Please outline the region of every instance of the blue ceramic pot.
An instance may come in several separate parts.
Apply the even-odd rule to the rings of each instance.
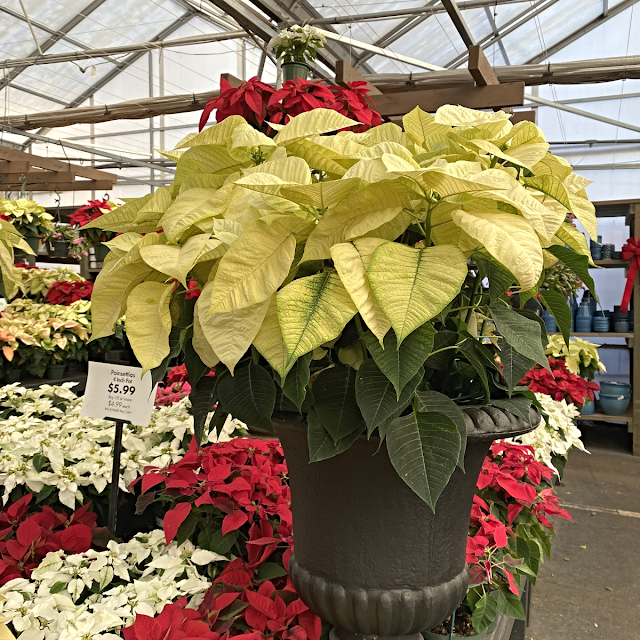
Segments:
[[[597,245],[596,246],[591,248],[591,255],[593,260],[601,260],[602,258],[602,250],[601,246]]]
[[[581,415],[593,415],[595,412],[595,402],[591,400],[588,400],[590,401],[584,403],[580,411]]]
[[[593,320],[592,328],[594,332],[599,333],[605,333],[609,332],[609,323],[608,319],[597,319],[597,318]]]
[[[630,384],[621,382],[611,381],[600,381],[599,384],[600,384],[601,392],[606,395],[613,395],[617,396],[622,395],[630,395]]]
[[[576,315],[576,319],[575,323],[576,327],[576,331],[580,333],[587,333],[592,331],[592,326],[593,314],[592,314],[588,303],[583,302],[578,309]]]
[[[607,415],[622,416],[626,411],[630,402],[630,396],[618,395],[611,395],[600,393],[599,398],[600,405],[604,413]]]
[[[615,320],[613,325],[614,333],[627,333],[629,330],[629,320]]]
[[[546,329],[547,333],[553,333],[557,331],[557,325],[554,316],[547,310],[543,310],[542,314],[542,318],[544,322]]]

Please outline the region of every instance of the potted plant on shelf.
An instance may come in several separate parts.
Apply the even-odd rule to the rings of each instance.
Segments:
[[[103,262],[110,249],[103,244],[114,238],[117,232],[113,232],[103,231],[99,232],[94,229],[86,228],[88,223],[107,212],[117,208],[117,204],[111,201],[106,196],[101,200],[89,200],[88,203],[77,209],[69,218],[71,226],[78,231],[80,235],[87,238],[90,246],[94,247],[96,262]]]
[[[0,211],[0,261],[0,297],[4,297],[8,301],[12,299],[22,289],[21,284],[21,269],[15,266],[15,254],[16,250],[20,250],[25,254],[33,255],[33,251],[29,245],[15,227],[8,219],[8,215],[4,214]],[[0,199],[0,210],[3,202]]]
[[[311,25],[300,26],[295,25],[281,31],[278,35],[269,42],[268,47],[273,49],[276,55],[281,61],[282,65],[283,81],[293,80],[297,78],[307,79],[309,71],[308,63],[314,61],[317,56],[317,50],[324,47],[326,39],[322,33]]]
[[[174,183],[90,222],[89,228],[121,231],[95,284],[92,300],[93,340],[111,334],[118,319],[126,312],[126,332],[138,361],[160,381],[170,358],[183,350],[191,384],[196,437],[202,439],[208,412],[217,404],[210,424],[219,425],[229,413],[255,429],[278,433],[283,443],[291,480],[297,541],[289,567],[294,587],[308,606],[335,627],[338,639],[353,635],[412,636],[437,624],[457,607],[467,590],[465,546],[474,486],[491,440],[529,432],[539,421],[534,394],[518,383],[536,363],[547,368],[545,325],[529,310],[514,308],[505,291],[515,286],[521,302],[536,295],[546,265],[561,260],[593,288],[588,272],[589,250],[564,223],[568,205],[593,236],[596,226],[594,208],[583,192],[586,182],[565,161],[550,154],[541,129],[525,121],[512,127],[508,115],[447,106],[432,116],[417,109],[404,117],[404,129],[389,122],[361,134],[343,130],[359,124],[334,111],[319,109],[293,117],[272,140],[236,115],[182,142]],[[571,319],[565,298],[550,295],[547,300],[563,330]],[[202,293],[196,300],[186,300],[187,285],[195,279]],[[215,367],[214,379],[203,375]]]
[[[16,231],[21,234],[33,253],[37,255],[40,244],[41,238],[48,235],[52,232],[53,228],[52,222],[53,216],[46,212],[45,208],[34,201],[24,198],[14,200],[0,199],[0,212],[6,220],[12,223]]]
[[[46,238],[48,253],[50,257],[66,258],[69,254],[69,247],[78,236],[68,224],[55,223],[50,233],[47,234]]]

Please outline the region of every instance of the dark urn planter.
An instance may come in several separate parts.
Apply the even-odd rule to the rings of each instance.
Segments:
[[[467,427],[466,474],[457,469],[437,502],[435,514],[398,476],[389,459],[386,446],[379,447],[379,439],[361,437],[345,452],[327,460],[309,464],[306,423],[274,420],[274,426],[283,446],[289,472],[296,543],[289,567],[291,579],[300,597],[317,615],[334,626],[331,640],[361,640],[368,635],[386,638],[409,637],[413,640],[422,640],[420,632],[431,629],[453,612],[465,596],[468,584],[465,550],[473,495],[483,461],[493,440],[518,435],[532,430],[539,423],[540,415],[531,408],[531,425],[523,420],[492,406],[463,408]]]

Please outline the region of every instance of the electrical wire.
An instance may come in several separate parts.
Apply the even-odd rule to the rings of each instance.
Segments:
[[[629,53],[630,41],[633,22],[635,5],[632,5],[628,31],[625,55],[625,69]],[[622,102],[626,85],[624,78],[622,81],[622,87],[618,109],[618,113],[617,120],[620,121],[621,117]],[[616,131],[613,156],[611,165],[615,167],[616,154],[620,128],[616,126]]]

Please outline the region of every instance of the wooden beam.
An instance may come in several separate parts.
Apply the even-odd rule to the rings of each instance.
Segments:
[[[336,71],[335,76],[337,84],[344,87],[348,87],[348,82],[363,81],[367,82],[367,87],[370,91],[369,95],[382,95],[382,92],[373,84],[369,82],[355,69],[347,62],[343,60],[338,60],[336,63]]]
[[[22,181],[20,176],[24,176],[27,186],[34,183],[58,181],[63,183],[68,182],[73,182],[76,176],[75,172],[71,171],[61,172],[44,172],[28,171],[19,173],[0,173],[0,178],[2,178],[2,185],[10,184],[20,186]]]
[[[500,83],[482,48],[478,45],[473,45],[468,47],[469,51],[468,69],[478,86],[496,85]]]
[[[525,111],[514,112],[514,113],[511,119],[512,124],[516,124],[522,121],[528,121],[533,122],[535,125],[537,121],[537,110],[529,110]]]
[[[425,111],[434,112],[441,106],[448,104],[459,105],[475,109],[483,109],[519,106],[524,103],[524,83],[516,82],[478,87],[439,89],[424,91],[412,91],[401,93],[384,94],[376,97],[376,108],[382,116],[392,116],[406,114],[417,106]]]
[[[31,171],[31,167],[28,162],[22,161],[16,161],[12,162],[0,162],[0,173],[23,173]]]
[[[241,80],[229,73],[222,73],[221,76],[223,78],[234,88],[238,88],[243,85],[243,81]]]
[[[137,99],[130,101],[90,107],[86,106],[35,113],[7,116],[1,123],[17,129],[30,130],[45,127],[51,128],[128,119],[140,119],[175,113],[186,113],[203,109],[210,98],[218,96],[219,90],[205,92]],[[496,66],[495,72],[501,83],[524,82],[529,86],[549,84],[588,84],[640,77],[640,56],[609,58],[535,65]],[[412,78],[416,92],[428,89],[440,89],[457,86],[462,88],[471,87],[473,80],[467,68],[413,74]],[[364,77],[385,94],[395,91],[404,92],[411,90],[407,83],[410,74],[404,73],[368,75]]]
[[[450,18],[463,41],[466,46],[469,47],[476,44],[475,40],[459,8],[454,0],[441,0],[442,5],[444,6]]]
[[[67,182],[60,182],[53,180],[51,181],[31,184],[27,185],[28,191],[55,191],[56,189],[60,191],[89,191],[93,190],[100,191],[109,191],[113,189],[115,183],[107,180],[91,180]],[[0,185],[0,189],[4,189],[4,185]]]
[[[78,176],[94,180],[110,181],[114,184],[117,180],[117,175],[89,167],[69,163],[32,154],[27,153],[6,147],[0,146],[0,160],[11,161],[28,162],[30,166],[51,171],[60,171],[65,172],[72,171]]]

